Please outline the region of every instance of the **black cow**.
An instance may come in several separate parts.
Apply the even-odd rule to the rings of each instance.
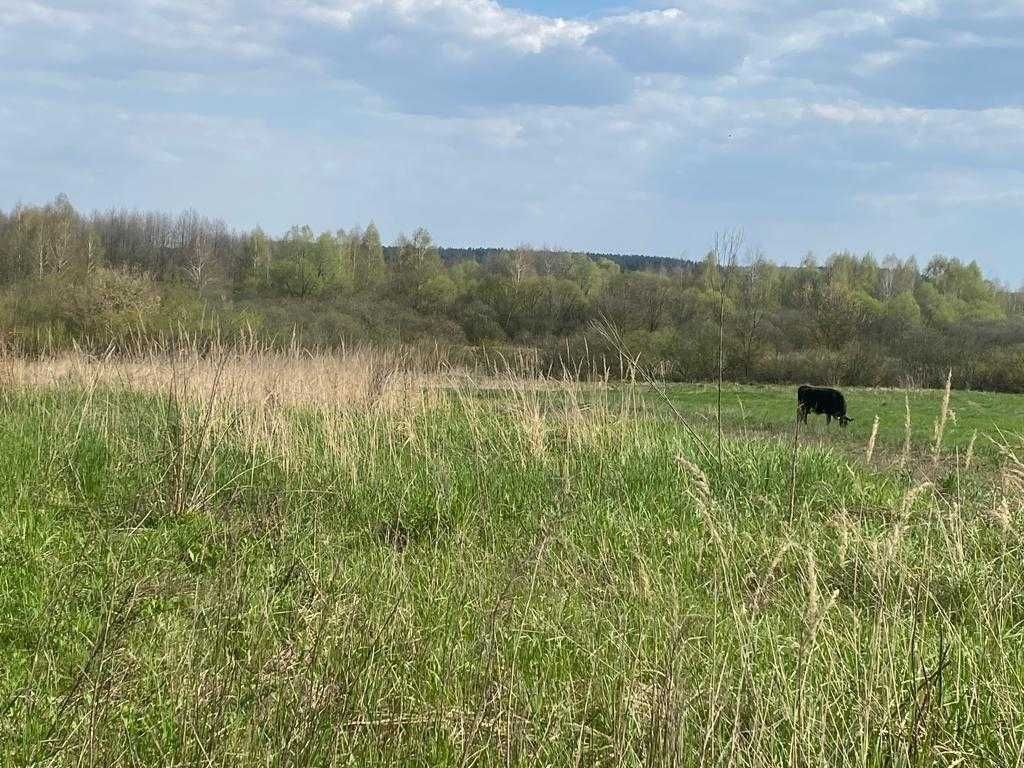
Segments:
[[[835,418],[844,428],[853,420],[846,415],[846,403],[843,394],[837,389],[804,385],[798,388],[798,404],[797,419],[806,425],[809,412],[826,415],[828,425]]]

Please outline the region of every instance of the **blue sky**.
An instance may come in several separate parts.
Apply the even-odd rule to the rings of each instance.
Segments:
[[[871,0],[857,4],[823,0],[680,0],[676,2],[600,2],[520,0],[0,0],[0,206],[44,201],[64,191],[79,208],[135,207],[177,211],[189,206],[238,226],[281,231],[295,222],[330,229],[376,220],[386,239],[424,224],[442,244],[533,245],[698,257],[720,229],[742,227],[747,242],[779,261],[846,249],[927,259],[936,252],[980,262],[989,273],[1017,286],[1024,274],[1024,0]]]

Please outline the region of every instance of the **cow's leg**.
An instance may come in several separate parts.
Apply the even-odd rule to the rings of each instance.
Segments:
[[[829,427],[832,421],[832,415],[830,414],[826,414],[826,418],[827,424]]]

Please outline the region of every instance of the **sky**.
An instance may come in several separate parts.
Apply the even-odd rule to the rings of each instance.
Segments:
[[[742,229],[748,246],[782,262],[841,250],[926,259],[938,253],[979,262],[989,275],[1017,286],[1024,277],[1024,0],[870,0],[857,4],[825,0],[679,0],[675,2],[542,0],[0,0],[0,208],[45,201],[65,192],[79,209],[136,208],[176,212],[191,207],[234,226],[280,233],[295,223],[329,230],[375,221],[386,240],[424,225],[441,245],[522,245],[700,258],[718,231]]]

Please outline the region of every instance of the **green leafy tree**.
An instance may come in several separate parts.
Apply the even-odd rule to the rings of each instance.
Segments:
[[[767,344],[766,330],[778,309],[778,270],[760,252],[756,252],[746,268],[737,274],[733,282],[735,294],[733,301],[734,311],[730,322],[736,332],[729,337],[737,349],[733,355],[743,379],[751,380],[756,362]]]
[[[377,289],[384,281],[386,273],[386,268],[383,249],[379,232],[375,224],[371,221],[361,235],[355,256],[354,271],[354,283],[356,291],[368,291]]]
[[[260,285],[267,287],[271,286],[272,248],[270,240],[260,228],[257,228],[250,233],[245,243],[243,251],[244,256],[236,275],[236,284],[243,284],[251,280]]]
[[[883,341],[888,345],[905,338],[906,334],[919,327],[922,321],[922,314],[921,309],[912,293],[908,291],[904,291],[889,298],[884,302],[882,311],[883,315],[881,328]]]
[[[427,287],[429,282],[435,284],[443,269],[441,259],[429,233],[424,228],[418,228],[410,238],[401,235],[396,242],[396,257],[393,269],[393,283],[396,291],[411,301],[414,306],[427,306],[433,301],[434,289]]]
[[[274,250],[271,271],[271,282],[274,288],[288,295],[300,298],[315,296],[336,285],[340,262],[339,250],[336,239],[327,232],[316,238],[309,226],[293,227]]]

